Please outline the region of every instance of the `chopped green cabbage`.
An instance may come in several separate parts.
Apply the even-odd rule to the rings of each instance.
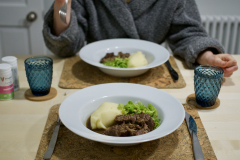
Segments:
[[[123,58],[125,59],[118,57],[116,57],[113,61],[109,61],[109,60],[104,62],[103,64],[108,66],[122,68],[127,68],[128,66],[128,64],[129,58]]]
[[[124,105],[125,104],[120,104],[118,105],[118,109],[122,111],[122,114],[126,115],[129,114],[141,113],[141,112],[149,114],[152,118],[155,123],[154,129],[156,129],[160,124],[160,119],[158,118],[158,114],[156,109],[153,105],[149,104],[148,103],[148,107],[144,106],[141,102],[139,102],[135,104],[131,101],[129,101],[128,104]]]

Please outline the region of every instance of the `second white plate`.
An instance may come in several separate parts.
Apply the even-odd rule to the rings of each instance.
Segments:
[[[167,49],[166,49],[160,45],[155,43],[143,40],[133,39],[107,39],[109,40],[104,40],[91,43],[85,46],[80,50],[79,55],[82,60],[89,64],[97,67],[102,71],[107,74],[114,76],[121,77],[130,77],[137,76],[144,73],[150,69],[151,68],[156,67],[166,62],[169,58],[169,53]],[[148,65],[142,67],[134,68],[119,68],[107,66],[100,63],[100,60],[108,53],[114,52],[117,56],[118,52],[129,53],[131,54],[137,52],[137,51],[141,51],[145,56],[148,62]]]

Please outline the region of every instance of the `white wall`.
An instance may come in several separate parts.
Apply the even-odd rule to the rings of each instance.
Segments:
[[[201,15],[239,15],[240,17],[240,0],[195,0],[197,4]]]
[[[53,4],[54,0],[45,0],[43,1],[44,3],[44,13],[46,13],[52,4]]]

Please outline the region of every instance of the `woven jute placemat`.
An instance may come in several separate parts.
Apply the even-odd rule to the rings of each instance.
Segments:
[[[174,59],[174,57],[170,56],[169,60],[172,66],[179,75],[179,80],[176,82],[174,82],[165,64],[163,64],[157,67],[151,69],[142,75],[130,78],[124,78],[114,77],[106,74],[101,71],[96,67],[88,64],[81,60],[79,56],[72,56],[74,57],[67,58],[65,59],[65,63],[62,72],[59,83],[59,87],[67,89],[80,89],[94,85],[106,83],[122,82],[129,83],[133,83],[146,85],[158,88],[182,88],[186,86],[186,84],[180,71]]]
[[[170,160],[194,160],[191,138],[187,128],[185,120],[180,127],[172,133],[166,136],[156,140],[148,142],[143,143],[138,145],[125,147],[120,147],[110,146],[97,142],[86,139],[75,134],[62,125],[60,129],[57,142],[51,160],[75,160],[81,159],[88,160],[92,159],[111,160],[115,160],[128,159],[133,160],[144,159],[153,160],[157,159]],[[203,125],[196,109],[194,105],[184,104],[185,111],[192,115],[196,122],[197,126],[198,132],[197,131],[199,141],[202,148],[205,160],[215,160],[217,159]],[[45,126],[37,153],[36,160],[42,160],[44,155],[46,151],[52,135],[56,122],[58,115],[57,113],[60,105],[54,105],[50,110],[48,118]]]

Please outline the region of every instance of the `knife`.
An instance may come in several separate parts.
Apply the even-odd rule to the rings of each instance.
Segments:
[[[202,151],[197,135],[197,126],[195,121],[191,115],[186,112],[185,113],[185,118],[188,128],[190,134],[192,138],[193,145],[193,149],[195,160],[204,160],[203,152]]]
[[[61,121],[59,117],[58,117],[57,121],[57,125],[56,125],[51,138],[49,145],[46,152],[44,156],[44,159],[50,159],[54,150],[58,135],[59,130],[61,123]]]
[[[165,63],[166,64],[169,71],[175,83],[179,78],[178,73],[173,69],[168,59]]]

